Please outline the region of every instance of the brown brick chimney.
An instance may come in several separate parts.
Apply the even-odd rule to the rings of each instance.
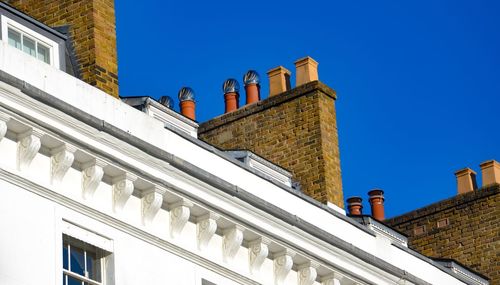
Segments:
[[[2,0],[2,1],[27,14],[33,18],[51,27],[55,27],[68,25],[70,38],[74,47],[82,80],[94,86],[115,97],[118,97],[118,76],[116,42],[115,19],[114,0]]]
[[[284,68],[280,67],[270,71],[270,81],[276,80],[277,88],[272,90],[269,98],[261,100],[258,104],[248,105],[230,113],[215,118],[200,125],[199,132],[199,138],[222,149],[247,149],[292,172],[300,184],[303,192],[323,203],[330,202],[342,208],[344,204],[343,199],[335,105],[336,95],[335,91],[319,81],[306,82],[300,86],[290,90],[286,89],[286,75],[290,73]],[[273,91],[280,92],[273,95]]]

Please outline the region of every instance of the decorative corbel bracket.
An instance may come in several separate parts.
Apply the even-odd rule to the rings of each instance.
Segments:
[[[155,187],[151,189],[143,192],[143,196],[141,200],[142,208],[142,221],[143,225],[147,225],[151,223],[161,207],[163,202],[163,194],[166,192],[159,188]]]
[[[243,232],[244,228],[243,228],[238,225],[235,225],[229,228],[228,228],[223,231],[223,260],[225,262],[232,260],[238,251],[242,243],[243,239]]]
[[[33,129],[18,135],[17,158],[17,166],[18,170],[24,170],[29,166],[41,147],[41,143],[40,139],[43,135],[43,133],[37,130]]]
[[[343,277],[336,273],[331,273],[333,274],[328,274],[328,275],[321,278],[321,284],[324,285],[341,285],[340,281],[342,278]]]
[[[125,205],[129,198],[133,192],[134,188],[134,182],[138,177],[130,173],[125,173],[125,174],[112,178],[113,188],[113,210],[115,213],[121,211]]]
[[[284,251],[274,254],[273,271],[274,269],[274,284],[276,285],[280,285],[284,284],[284,282],[293,265],[293,257],[295,254],[295,252],[288,250],[284,250]]]
[[[97,159],[83,165],[82,169],[82,194],[84,199],[88,199],[88,198],[92,197],[100,183],[104,174],[104,170],[103,169],[106,164],[102,161]]]
[[[270,243],[270,239],[263,237],[259,238],[250,242],[249,243],[249,269],[252,274],[258,272],[263,263],[267,257],[269,252],[268,246]]]
[[[76,150],[76,148],[65,143],[63,146],[55,148],[56,149],[51,150],[51,183],[57,183],[61,181],[66,173],[73,163],[74,159],[74,153]]]
[[[220,217],[219,215],[210,212],[210,213],[204,215],[197,218],[197,245],[199,250],[202,250],[206,248],[211,239],[215,233],[217,228],[217,224],[216,222]]]
[[[170,237],[174,238],[181,234],[181,233],[189,218],[190,214],[190,209],[193,205],[192,203],[186,200],[182,199],[182,200],[173,204],[169,206],[170,210]]]
[[[316,263],[312,262],[308,262],[300,265],[296,268],[298,269],[298,285],[311,285],[315,282],[317,275],[317,269],[319,265]]]
[[[8,115],[4,114],[0,114],[0,141],[5,137],[8,127],[7,128],[7,123],[10,119],[10,117]]]

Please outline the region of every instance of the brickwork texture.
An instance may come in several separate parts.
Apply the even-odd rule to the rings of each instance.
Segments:
[[[397,217],[386,220],[385,223],[408,235],[410,247],[429,257],[448,258],[454,259],[468,267],[489,278],[492,285],[500,285],[500,186],[499,184],[475,191],[457,195],[457,196],[428,206]]]
[[[79,69],[81,74],[82,80],[94,86],[115,97],[118,97],[118,75],[116,40],[114,0],[1,0],[4,2],[25,13],[35,19],[51,27],[69,25],[70,36],[73,42]]]
[[[288,91],[215,118],[200,125],[199,132],[199,137],[203,140],[224,150],[237,149],[247,149],[292,172],[295,179],[299,181],[304,192],[315,199],[324,203],[329,201],[343,208],[343,199],[335,106],[336,95],[334,91],[319,81],[314,81]]]

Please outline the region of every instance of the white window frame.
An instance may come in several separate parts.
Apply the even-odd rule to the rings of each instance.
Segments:
[[[17,31],[30,37],[43,44],[49,48],[50,61],[50,65],[60,69],[60,62],[59,57],[60,53],[59,44],[56,42],[38,33],[15,21],[11,19],[4,15],[1,15],[2,39],[8,46],[8,28],[10,27]],[[41,59],[36,58],[38,61],[43,62]]]
[[[69,243],[70,246],[77,247],[84,251],[85,256],[87,251],[74,243],[86,244],[92,246],[98,251],[102,251],[104,254],[100,257],[101,261],[101,281],[99,282],[82,275],[70,271],[70,259],[68,266],[69,270],[63,268],[63,262],[60,263],[63,274],[93,285],[111,285],[106,281],[110,278],[109,274],[113,274],[113,271],[107,269],[108,265],[112,263],[113,245],[112,241],[89,230],[80,227],[67,221],[63,220],[62,223],[62,240],[64,245],[64,235],[78,242],[73,243]],[[63,279],[63,285],[66,280]],[[85,260],[85,266],[87,263]]]
[[[85,248],[89,245],[82,241],[77,240],[74,238],[67,236],[63,236],[63,240],[72,240],[64,242],[67,244],[68,256],[63,256],[63,259],[67,259],[68,265],[68,269],[63,268],[63,278],[66,276],[72,277],[82,282],[88,283],[94,285],[103,285],[104,279],[104,258],[106,257],[101,256],[100,252],[101,250],[92,246],[91,247],[95,248],[97,258],[100,260],[100,267],[99,269],[101,273],[101,281],[97,281],[92,279],[88,277],[88,272],[86,267],[87,265],[87,256],[89,251]],[[71,270],[71,252],[74,248],[78,248],[79,250],[83,251],[84,255],[84,263],[85,271],[84,275],[78,274]],[[63,279],[63,284],[66,284],[66,280]]]

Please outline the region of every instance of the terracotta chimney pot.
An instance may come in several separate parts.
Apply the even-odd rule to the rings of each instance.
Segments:
[[[500,163],[494,160],[489,160],[480,164],[482,175],[482,186],[488,186],[494,184],[500,184]]]
[[[469,168],[465,168],[455,172],[455,174],[457,182],[457,190],[458,194],[460,194],[473,191],[477,189],[476,176],[476,172]]]
[[[296,71],[296,87],[312,81],[315,81],[319,79],[318,74],[318,62],[311,58],[312,57],[307,56],[307,57],[302,58],[295,61]]]
[[[347,199],[348,210],[351,216],[352,215],[362,215],[362,207],[363,209],[362,202],[362,198],[357,196],[355,196]]]
[[[225,113],[228,113],[237,110],[239,107],[239,83],[234,79],[227,79],[223,84],[223,89],[225,101]]]
[[[181,114],[193,120],[195,120],[195,107],[194,92],[191,88],[187,87],[182,87],[178,93],[178,96],[180,103]]]
[[[243,79],[246,95],[246,105],[251,104],[259,101],[260,99],[260,79],[259,75],[256,71],[252,70],[250,70],[244,75]]]
[[[291,75],[290,71],[283,67],[284,66],[280,66],[270,70],[267,72],[269,80],[269,96],[273,96],[284,92],[291,89],[290,82],[290,75]]]
[[[382,221],[385,219],[384,202],[384,191],[379,189],[375,189],[368,192],[369,198],[369,202],[371,207],[372,217],[376,219],[377,220]]]

